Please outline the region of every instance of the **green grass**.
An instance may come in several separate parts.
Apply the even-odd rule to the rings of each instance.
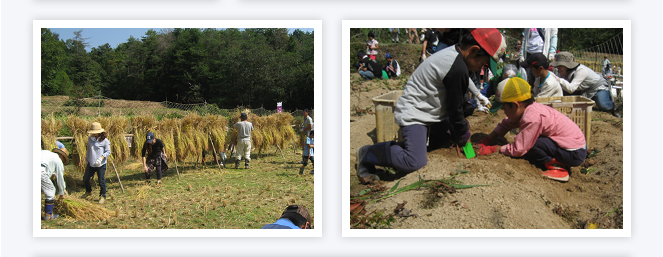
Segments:
[[[113,169],[110,165],[106,172],[107,202],[102,206],[112,211],[118,211],[118,215],[105,221],[83,221],[65,217],[59,218],[53,221],[42,221],[42,229],[159,229],[163,228],[184,229],[257,229],[276,220],[288,204],[298,204],[306,206],[314,219],[314,187],[313,176],[308,174],[313,167],[307,166],[304,177],[297,175],[301,165],[295,163],[301,160],[301,155],[294,154],[292,149],[284,149],[285,161],[277,149],[271,148],[259,160],[252,154],[251,169],[244,169],[243,160],[239,169],[234,169],[234,164],[228,160],[228,167],[220,172],[217,165],[211,163],[211,157],[207,160],[209,165],[194,167],[193,163],[179,163],[180,180],[177,176],[174,163],[169,163],[170,167],[163,177],[163,187],[155,188],[156,174],[152,174],[152,186],[146,186],[141,164],[133,160],[129,161],[119,173],[126,192],[122,192]],[[73,167],[69,166],[67,168],[79,182],[66,184],[71,197],[79,198],[85,191],[81,181],[82,175],[73,171]],[[98,195],[99,189],[94,188],[92,195]],[[99,197],[93,197],[90,201],[97,201]]]

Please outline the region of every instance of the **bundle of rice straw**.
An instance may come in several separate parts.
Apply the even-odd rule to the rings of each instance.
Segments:
[[[156,118],[148,115],[141,116],[131,117],[131,131],[133,135],[132,139],[131,156],[140,159],[141,157],[141,151],[143,147],[145,141],[146,133],[155,129],[157,122]]]
[[[81,173],[85,171],[85,166],[86,146],[88,138],[87,132],[90,127],[90,122],[84,119],[73,115],[69,115],[66,124],[74,139],[74,144],[72,154],[72,158],[77,158],[72,162],[76,165],[77,169]],[[78,157],[76,157],[76,153]]]
[[[44,145],[44,150],[50,150],[56,148],[56,139],[57,135],[63,126],[63,122],[55,119],[52,113],[47,117],[41,119],[41,139]]]
[[[180,126],[180,121],[176,119],[166,118],[158,122],[155,131],[155,137],[161,139],[165,145],[164,150],[167,156],[168,162],[173,161],[177,161],[176,146],[176,135],[179,134]]]
[[[282,140],[279,145],[282,149],[285,148],[286,144],[290,143],[294,141],[296,137],[296,131],[292,128],[291,123],[294,118],[290,113],[278,113],[274,114],[276,121],[276,130],[278,134],[280,134]]]
[[[128,119],[123,117],[117,116],[110,117],[99,117],[99,122],[105,130],[107,137],[111,144],[111,155],[114,160],[114,163],[121,165],[128,160],[130,153],[128,142],[126,140],[125,135],[129,128],[129,123]]]
[[[203,149],[207,149],[209,145],[208,137],[203,129],[203,125],[202,117],[196,114],[190,114],[181,119],[181,134],[179,135],[178,146],[178,153],[182,151],[182,158],[192,158],[197,160],[201,157]]]
[[[54,207],[54,212],[59,214],[63,214],[66,216],[71,217],[77,220],[99,221],[103,221],[112,216],[113,216],[114,212],[106,209],[98,205],[85,201],[79,201],[71,198],[67,198],[62,200],[57,200]]]
[[[204,130],[211,140],[213,144],[213,148],[210,144],[208,150],[214,150],[214,149],[218,152],[223,151],[226,139],[226,128],[228,124],[227,119],[222,116],[218,115],[208,115],[203,118]]]

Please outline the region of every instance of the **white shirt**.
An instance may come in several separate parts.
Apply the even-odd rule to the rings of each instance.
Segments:
[[[58,190],[58,195],[63,195],[66,187],[63,175],[64,170],[64,166],[58,154],[47,150],[41,150],[41,163],[42,169],[41,167],[42,176],[50,177],[54,174],[56,175]]]
[[[544,97],[563,96],[563,92],[560,83],[560,79],[556,75],[549,71],[547,77],[543,79],[543,83],[540,82],[541,78],[536,77],[534,84],[532,88],[532,97]]]

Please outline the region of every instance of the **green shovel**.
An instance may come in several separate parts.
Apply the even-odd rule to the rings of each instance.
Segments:
[[[471,142],[468,141],[464,147],[462,147],[467,159],[469,159],[475,157],[476,155],[475,153],[472,145]]]

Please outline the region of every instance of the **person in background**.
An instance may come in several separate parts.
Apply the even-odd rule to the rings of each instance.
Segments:
[[[407,28],[409,39],[409,43],[413,44],[420,44],[420,41],[418,36],[417,29],[415,28]],[[416,38],[416,43],[415,43],[414,39],[415,40]]]
[[[252,132],[254,128],[252,123],[248,121],[248,117],[246,113],[240,113],[240,119],[241,121],[234,124],[232,128],[238,130],[237,135],[236,152],[235,169],[238,169],[240,161],[244,156],[245,162],[245,169],[248,169],[250,167],[249,162],[250,164],[251,138]]]
[[[563,96],[560,80],[557,76],[548,70],[549,66],[547,58],[542,53],[536,53],[528,56],[527,60],[519,65],[521,65],[521,67],[530,68],[535,79],[532,88],[532,97],[552,97]]]
[[[82,198],[86,198],[90,196],[92,191],[90,179],[96,172],[100,189],[100,194],[99,203],[102,204],[105,202],[106,194],[106,190],[105,175],[107,160],[111,153],[110,141],[108,139],[105,131],[98,122],[93,122],[91,125],[91,129],[86,132],[91,135],[88,137],[86,158],[85,159],[87,163],[85,172],[83,178],[86,191]]]
[[[368,57],[363,51],[359,51],[357,55],[360,61],[359,62],[358,72],[362,78],[366,80],[370,80],[381,77],[381,70],[379,64],[374,60]]]
[[[369,32],[368,35],[368,40],[366,44],[366,48],[367,48],[366,52],[370,59],[374,60],[375,61],[377,57],[379,47],[379,43],[378,42],[375,38],[375,36],[373,32]]]
[[[64,177],[64,166],[69,164],[68,152],[66,148],[55,148],[51,151],[41,149],[41,189],[45,196],[45,203],[43,220],[51,220],[57,218],[59,215],[53,213],[56,192],[59,196],[59,199],[65,199],[65,193],[66,187]],[[57,183],[57,191],[51,180],[52,175],[55,175]]]
[[[310,130],[310,132],[306,140],[302,155],[302,166],[299,171],[299,175],[303,175],[304,170],[308,163],[308,160],[310,160],[312,165],[314,164],[314,130]],[[313,169],[310,173],[310,174],[314,174],[314,170]]]
[[[391,42],[394,43],[399,43],[399,28],[389,28],[389,29],[391,33]]]
[[[544,167],[545,171],[541,173],[544,177],[564,182],[569,180],[569,167],[578,166],[582,164],[587,154],[585,137],[579,127],[570,118],[551,107],[536,102],[532,96],[529,84],[521,78],[513,77],[500,82],[496,89],[495,102],[490,111],[496,112],[502,108],[507,117],[501,122],[496,127],[491,133],[478,142],[476,146],[477,155],[488,155],[494,153],[499,153],[514,157],[522,157]],[[520,128],[520,132],[514,137],[514,142],[501,146],[493,144],[494,139],[505,136],[511,129]]]
[[[146,140],[141,151],[142,162],[145,173],[146,182],[149,186],[150,182],[150,176],[152,171],[157,171],[157,182],[156,187],[161,187],[162,173],[168,169],[168,164],[167,166],[166,159],[165,145],[160,139],[156,138],[153,132],[147,132],[146,136]]]
[[[612,73],[611,64],[607,56],[604,56],[604,61],[603,59],[601,63],[602,69],[602,76],[605,77],[610,76]]]
[[[392,78],[400,76],[401,72],[400,66],[399,66],[398,62],[394,59],[392,55],[388,53],[386,53],[385,57],[387,61],[387,63],[383,69],[387,72],[389,78]]]
[[[422,48],[422,55],[421,60],[422,62],[428,58],[428,57],[436,52],[437,46],[439,42],[438,35],[439,37],[439,32],[435,29],[432,29],[432,28],[425,31]]]
[[[555,57],[556,61],[552,62],[551,65],[558,69],[560,76],[560,85],[565,92],[574,95],[579,95],[594,100],[599,111],[611,112],[615,117],[620,117],[611,98],[608,81],[604,78],[586,66],[574,61],[574,56],[568,52],[560,52]]]
[[[300,205],[289,205],[284,211],[278,220],[274,223],[265,225],[260,229],[312,229],[312,220],[308,211],[304,206]]]

